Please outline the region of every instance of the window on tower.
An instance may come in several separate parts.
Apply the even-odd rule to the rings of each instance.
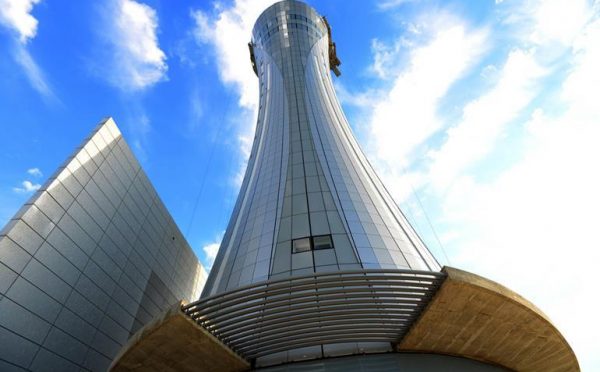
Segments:
[[[292,252],[295,253],[299,253],[309,251],[311,250],[311,243],[310,238],[306,237],[308,238],[304,238],[293,240],[292,245]]]
[[[316,250],[333,248],[332,239],[331,240],[331,235],[324,235],[322,236],[314,236],[313,239],[313,249]]]
[[[317,250],[328,249],[333,248],[333,244],[331,235],[323,235],[319,236],[308,237],[292,240],[292,253],[300,253],[309,251],[313,250]]]

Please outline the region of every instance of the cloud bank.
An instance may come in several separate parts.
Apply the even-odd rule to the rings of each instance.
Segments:
[[[531,300],[548,314],[574,348],[583,370],[596,370],[600,364],[597,337],[600,328],[588,325],[600,301],[589,294],[594,291],[594,267],[600,256],[594,245],[596,216],[600,203],[600,176],[596,170],[600,149],[596,142],[600,135],[600,109],[594,97],[600,96],[600,59],[600,6],[597,2],[552,0],[548,1],[496,2],[497,20],[471,30],[466,21],[454,16],[454,27],[423,29],[424,33],[406,42],[407,34],[399,35],[394,44],[373,43],[371,72],[378,78],[394,81],[389,89],[378,94],[378,100],[362,105],[368,119],[361,137],[368,138],[367,152],[397,200],[405,206],[414,205],[412,187],[420,195],[453,264],[501,282]],[[399,64],[401,52],[408,56],[408,63]],[[477,34],[482,36],[470,44],[468,39]],[[453,92],[463,92],[459,100]],[[490,48],[477,49],[483,44]]]

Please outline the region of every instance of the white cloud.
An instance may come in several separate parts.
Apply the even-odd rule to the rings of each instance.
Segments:
[[[148,155],[146,151],[148,136],[152,129],[152,125],[148,116],[138,102],[130,106],[132,113],[129,119],[129,126],[130,130],[133,135],[133,139],[132,143],[135,150],[136,156],[142,163],[148,161]]]
[[[190,121],[187,128],[191,131],[195,130],[199,125],[202,118],[203,118],[205,109],[203,103],[199,90],[195,87],[189,99],[190,114]]]
[[[42,71],[27,49],[26,44],[35,37],[37,33],[38,21],[31,13],[34,7],[41,0],[0,0],[0,24],[10,30],[16,38],[16,44],[13,48],[12,52],[14,60],[20,65],[33,88],[45,98],[56,102],[56,98],[45,77]]]
[[[531,35],[531,40],[539,44],[550,42],[558,42],[562,44],[570,44],[574,38],[578,35],[587,21],[590,14],[586,0],[544,0],[533,3],[532,15],[534,20],[534,31]]]
[[[416,1],[418,0],[382,0],[377,3],[377,7],[382,10],[389,10],[389,9],[397,7],[404,4]]]
[[[215,242],[217,243],[213,243],[203,246],[203,250],[206,256],[206,258],[209,264],[209,267],[212,267],[212,264],[214,261],[218,252],[218,250],[220,246],[220,242]]]
[[[498,6],[504,23],[509,24],[517,37],[534,45],[542,45],[546,47],[557,48],[569,47],[572,42],[583,29],[593,13],[590,8],[590,2],[586,0],[528,0],[524,1],[504,1]]]
[[[400,51],[403,47],[403,40],[401,39],[391,45],[389,45],[377,39],[373,39],[371,42],[371,48],[373,55],[373,62],[371,66],[371,69],[377,77],[384,79],[388,77],[391,68],[396,67]]]
[[[40,0],[0,0],[0,23],[14,32],[18,34],[19,41],[23,44],[27,43],[27,41],[35,37],[37,30],[38,20],[30,14],[34,6],[40,2]]]
[[[222,233],[216,237],[215,241],[204,245],[202,249],[204,253],[205,257],[205,261],[204,262],[208,271],[210,270],[213,264],[219,249],[224,232],[220,232]]]
[[[212,39],[215,35],[215,30],[212,29],[213,25],[211,24],[212,22],[207,14],[202,11],[198,10],[196,11],[192,11],[191,15],[195,22],[196,23],[195,28],[193,31],[194,36],[200,43],[207,44],[211,44]]]
[[[195,22],[193,33],[196,40],[203,48],[210,46],[216,59],[214,63],[218,68],[220,80],[227,86],[233,88],[239,97],[238,104],[239,110],[230,110],[236,113],[234,122],[240,153],[240,166],[234,178],[235,185],[239,187],[241,183],[251,149],[256,121],[258,105],[258,80],[251,67],[249,53],[247,45],[250,40],[253,26],[260,13],[277,0],[236,0],[231,7],[224,8],[220,3],[215,3],[213,15],[198,10],[192,11],[191,15]]]
[[[27,173],[35,177],[42,177],[43,175],[39,168],[35,167],[37,168],[31,168],[27,170]]]
[[[125,91],[135,91],[144,89],[166,79],[166,75],[168,68],[165,54],[160,48],[157,35],[158,19],[155,9],[145,4],[131,0],[116,0],[111,3],[110,9],[102,9],[110,15],[106,19],[109,23],[102,28],[102,35],[110,46],[112,62],[105,65],[102,75],[106,77],[111,84]]]
[[[415,156],[414,152],[421,144],[446,125],[438,115],[438,105],[453,85],[463,77],[485,52],[488,39],[487,29],[470,29],[463,20],[444,12],[429,15],[432,19],[420,17],[413,28],[419,32],[411,31],[416,40],[407,40],[403,35],[391,46],[384,46],[380,43],[373,43],[374,64],[370,68],[383,77],[392,73],[392,77],[385,77],[393,82],[391,88],[383,94],[377,92],[378,100],[371,108],[366,130],[369,138],[367,148],[370,158],[374,160],[380,174],[387,184],[394,185],[391,190],[397,200],[403,201],[411,192],[410,185],[417,186],[422,183],[423,176],[415,173],[407,177],[403,176],[403,168],[407,167]],[[406,53],[405,63],[400,53]]]
[[[226,84],[233,85],[240,97],[239,106],[254,110],[258,103],[258,80],[251,68],[250,59],[247,44],[250,40],[253,26],[260,13],[276,0],[236,0],[232,7],[227,8],[215,7],[215,14],[211,16],[199,10],[191,12],[196,24],[194,32],[197,41],[202,44],[212,46],[216,56],[216,65],[218,66],[220,79]]]
[[[523,18],[515,28],[521,30],[528,27],[528,33],[518,35],[517,42],[526,45],[533,43],[535,47],[524,46],[511,51],[503,68],[499,71],[494,67],[484,69],[484,77],[497,79],[495,86],[488,92],[464,106],[462,121],[446,131],[446,142],[438,149],[430,152],[431,162],[429,178],[438,191],[445,189],[470,166],[482,161],[491,152],[510,124],[519,125],[515,120],[532,102],[535,97],[545,92],[542,90],[544,79],[551,71],[551,66],[561,58],[562,54],[581,30],[592,12],[587,7],[585,1],[568,2],[551,0],[552,1],[531,1],[512,9]],[[561,44],[557,49],[556,43]]]
[[[369,108],[374,106],[383,98],[381,97],[385,92],[372,88],[368,88],[364,91],[360,92],[348,91],[344,83],[340,80],[334,80],[333,83],[335,88],[336,94],[338,98],[342,104],[347,105],[355,106],[361,108]]]
[[[575,41],[573,45],[573,58],[575,63],[575,67],[563,85],[562,94],[562,99],[571,105],[571,114],[580,120],[587,120],[591,121],[598,120],[598,102],[596,93],[600,87],[600,51],[600,21],[597,20],[587,26]]]
[[[44,97],[52,101],[58,100],[50,87],[44,74],[36,62],[32,57],[29,51],[22,45],[17,45],[14,50],[14,57],[16,61],[22,68],[32,87]]]
[[[35,184],[28,180],[26,180],[21,183],[22,187],[16,187],[12,190],[18,193],[27,193],[32,192],[37,190],[42,186],[39,184]]]
[[[440,128],[443,124],[436,114],[437,105],[456,81],[461,78],[472,64],[477,61],[485,47],[486,33],[481,30],[468,30],[466,26],[455,20],[439,29],[435,28],[432,40],[425,45],[415,47],[410,52],[410,60],[408,66],[396,77],[387,97],[374,107],[371,122],[372,148],[376,149],[376,157],[389,162],[405,164],[408,156],[415,148]]]
[[[464,106],[462,119],[458,124],[446,131],[446,140],[440,149],[432,151],[429,155],[432,161],[429,175],[429,179],[438,190],[446,189],[450,183],[471,165],[480,161],[493,149],[496,142],[503,133],[503,129],[517,118],[518,114],[529,105],[539,91],[540,79],[545,75],[545,71],[536,61],[533,53],[517,49],[509,53],[507,60],[501,71],[496,85],[488,92]]]

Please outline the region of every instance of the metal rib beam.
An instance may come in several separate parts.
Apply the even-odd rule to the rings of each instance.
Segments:
[[[438,289],[445,277],[443,273],[438,272],[403,270],[355,270],[333,273],[321,273],[261,282],[200,300],[182,307],[183,312],[245,358],[250,359],[296,348],[342,342],[362,342],[379,341],[392,342],[400,340]]]

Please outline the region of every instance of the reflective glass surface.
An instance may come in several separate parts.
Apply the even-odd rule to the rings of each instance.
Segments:
[[[300,239],[297,239],[292,242],[292,252],[295,253],[299,253],[309,251],[311,250],[311,243],[310,238],[304,238]]]

